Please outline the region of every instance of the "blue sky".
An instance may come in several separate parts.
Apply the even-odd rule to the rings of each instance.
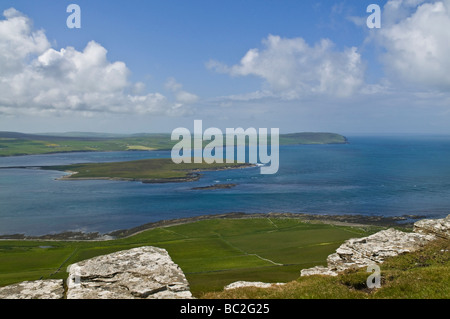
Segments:
[[[0,6],[0,91],[0,130],[32,132],[85,131],[132,133],[139,132],[170,132],[178,126],[192,127],[194,119],[202,119],[205,126],[224,127],[279,127],[281,132],[330,131],[346,134],[371,133],[450,133],[450,44],[450,1],[395,0],[383,1],[298,1],[238,0],[102,1],[3,0]],[[366,7],[375,2],[382,8],[382,29],[368,29]],[[82,29],[68,29],[66,8],[71,2],[81,6]]]

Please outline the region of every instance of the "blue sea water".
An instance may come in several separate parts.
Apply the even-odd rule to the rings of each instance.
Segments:
[[[258,168],[252,168],[204,173],[199,181],[186,183],[144,184],[137,182],[105,181],[61,181],[56,178],[63,176],[62,172],[12,168],[0,170],[0,234],[22,233],[29,235],[39,235],[66,231],[105,232],[132,227],[159,220],[231,212],[261,213],[276,212],[335,214],[355,214],[393,216],[416,214],[432,217],[443,217],[450,213],[450,136],[350,137],[347,145],[300,145],[280,147],[280,169],[276,175],[261,175]],[[90,162],[128,161],[137,159],[170,157],[170,151],[137,152],[75,153],[0,158],[0,167],[37,166]],[[209,190],[193,190],[192,187],[207,186],[216,183],[233,183],[238,185],[232,189]]]

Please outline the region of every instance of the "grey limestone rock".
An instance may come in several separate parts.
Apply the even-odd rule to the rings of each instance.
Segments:
[[[441,238],[450,239],[450,214],[446,218],[440,219],[425,219],[418,221],[414,224],[414,232],[418,233],[427,234],[432,234],[436,236]]]
[[[68,289],[67,294],[68,299],[184,299],[192,298],[187,281],[183,272],[172,260],[166,250],[160,248],[145,246],[96,257],[68,266],[69,276],[67,280]]]
[[[425,245],[429,242],[438,238],[450,238],[449,234],[450,230],[450,214],[446,218],[440,219],[427,219],[419,221],[414,224],[414,232],[408,233],[393,229],[389,229],[381,231],[367,237],[350,239],[346,241],[332,254],[327,257],[327,267],[317,267],[301,270],[301,276],[318,275],[330,275],[334,276],[348,269],[352,269],[366,267],[370,265],[383,263],[386,258],[417,250]]]
[[[0,288],[0,299],[64,299],[64,291],[63,280],[38,280],[36,281],[28,281]]]
[[[271,288],[269,287],[284,285],[284,283],[270,283],[258,282],[240,281],[236,281],[238,282],[234,282],[224,287],[225,290],[247,287],[266,288]]]

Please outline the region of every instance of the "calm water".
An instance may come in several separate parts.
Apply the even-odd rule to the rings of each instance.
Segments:
[[[158,220],[230,212],[277,212],[382,215],[386,216],[414,214],[442,217],[450,213],[450,137],[349,137],[350,145],[285,146],[280,148],[280,171],[275,175],[259,175],[259,168],[212,172],[205,173],[198,182],[165,184],[144,184],[137,182],[93,181],[56,181],[65,173],[32,169],[0,169],[0,234],[22,233],[36,235],[72,230],[108,232],[113,230],[127,228]],[[91,162],[124,161],[147,158],[170,157],[170,151],[143,152],[76,153],[0,158],[0,167],[49,165]],[[237,183],[237,187],[224,190],[192,190],[193,187],[206,186],[216,183]]]

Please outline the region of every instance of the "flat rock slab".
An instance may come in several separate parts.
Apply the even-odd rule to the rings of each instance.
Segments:
[[[64,292],[63,279],[60,280],[46,280],[28,281],[0,288],[0,299],[64,299]]]
[[[321,266],[317,266],[315,267],[306,269],[302,269],[301,272],[301,276],[324,275],[322,276],[338,276],[338,272],[334,271],[327,267]]]
[[[284,285],[286,283],[272,283],[256,282],[242,281],[238,281],[233,283],[232,283],[224,287],[225,290],[235,289],[238,288],[249,287],[264,288],[268,288],[276,286]]]
[[[68,267],[69,276],[67,280],[67,299],[187,299],[192,298],[188,283],[183,272],[172,260],[166,250],[149,246],[145,246],[96,257],[74,264]]]

